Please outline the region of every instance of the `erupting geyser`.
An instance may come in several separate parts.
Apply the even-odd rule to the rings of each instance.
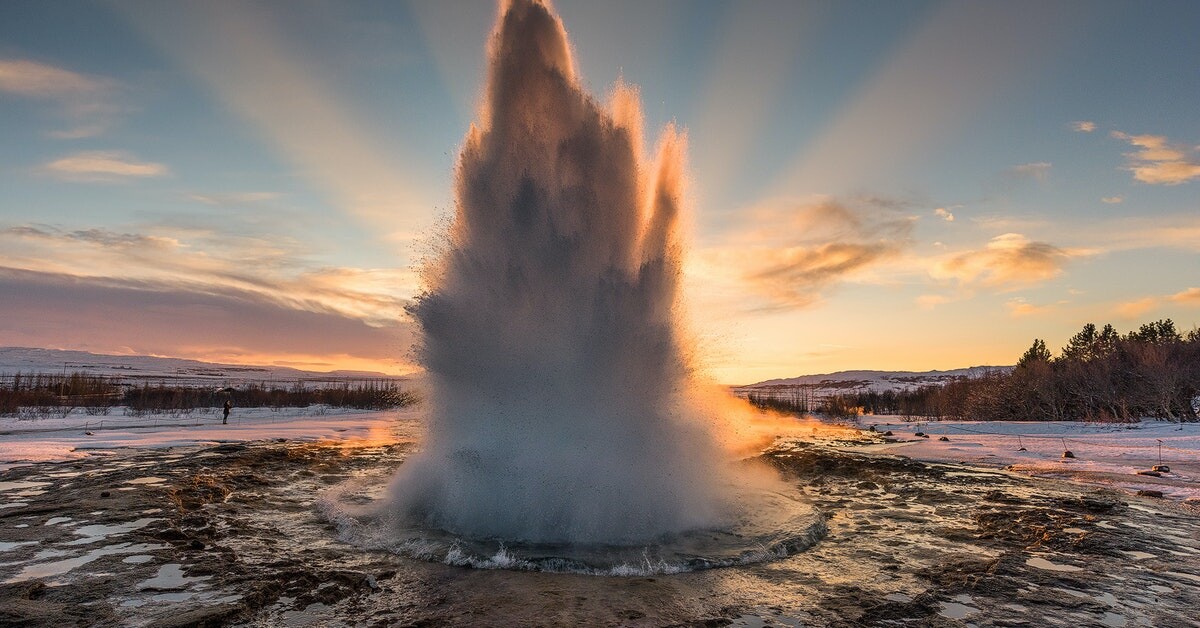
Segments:
[[[410,310],[424,334],[418,358],[430,376],[430,429],[422,451],[406,462],[392,489],[392,507],[408,520],[461,535],[532,542],[631,543],[719,522],[723,502],[717,446],[690,406],[692,382],[688,355],[676,321],[680,256],[674,232],[683,199],[683,137],[667,127],[652,163],[643,159],[641,117],[636,90],[618,83],[606,108],[582,90],[563,27],[546,2],[515,0],[503,5],[490,45],[487,91],[478,123],[466,135],[457,171],[456,212],[444,253],[425,270],[427,290]]]

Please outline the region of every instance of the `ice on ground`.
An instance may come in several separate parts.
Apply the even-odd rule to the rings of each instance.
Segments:
[[[1111,487],[1130,492],[1159,491],[1166,498],[1185,501],[1200,501],[1200,423],[1177,423],[1152,420],[1126,424],[1107,424],[1080,422],[969,422],[965,421],[899,422],[893,417],[864,416],[858,422],[864,427],[874,426],[878,433],[892,431],[894,442],[871,447],[875,451],[898,454],[925,461],[961,463],[997,467],[1031,475]],[[1162,464],[1170,469],[1157,475],[1138,475]],[[918,431],[926,434],[928,438],[916,437]],[[1073,457],[1064,457],[1064,451],[1070,451]]]
[[[419,413],[412,408],[383,411],[368,411],[315,406],[277,410],[266,408],[236,408],[228,424],[222,424],[218,412],[178,416],[160,415],[124,416],[121,408],[114,408],[114,416],[96,417],[76,409],[66,416],[31,420],[0,416],[0,471],[22,464],[76,460],[108,450],[129,448],[140,449],[283,439],[295,441],[324,441],[354,443],[365,441],[391,442],[415,438],[419,433]],[[11,491],[43,488],[50,483],[0,482],[0,494],[12,495]],[[150,483],[152,477],[134,483]]]

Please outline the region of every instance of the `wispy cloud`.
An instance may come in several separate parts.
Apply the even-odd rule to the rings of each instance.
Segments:
[[[36,98],[59,98],[90,94],[102,91],[106,88],[106,83],[101,80],[89,77],[64,69],[29,60],[17,59],[0,59],[0,91]]]
[[[1114,251],[1165,248],[1193,251],[1200,251],[1200,216],[1193,212],[1147,216],[1126,217],[1092,223],[1077,229],[1075,235],[1102,251]]]
[[[1200,287],[1191,287],[1173,294],[1160,296],[1148,296],[1119,303],[1114,309],[1115,313],[1122,318],[1128,320],[1138,319],[1147,313],[1156,309],[1165,304],[1174,303],[1186,306],[1200,307]]]
[[[1197,155],[1197,150],[1171,143],[1165,136],[1155,135],[1133,135],[1114,130],[1111,134],[1113,138],[1125,141],[1139,149],[1125,155],[1127,159],[1126,169],[1133,173],[1135,180],[1149,184],[1178,185],[1200,177],[1200,159]]]
[[[116,102],[117,83],[110,79],[84,75],[66,69],[27,59],[0,59],[0,91],[28,98],[54,102],[61,108],[61,113],[70,123],[70,127],[49,132],[51,136],[61,139],[78,139],[98,135],[107,130],[122,109]]]
[[[1052,164],[1048,162],[1034,162],[1030,163],[1020,164],[1010,168],[1010,173],[1016,177],[1021,178],[1030,178],[1040,182],[1046,180],[1052,168]]]
[[[924,294],[919,296],[915,299],[915,303],[922,309],[931,310],[940,305],[952,302],[957,299],[949,296],[937,294]]]
[[[188,200],[214,206],[237,206],[261,203],[279,199],[280,193],[260,191],[256,192],[210,193],[194,193],[187,195]]]
[[[127,153],[116,151],[82,151],[57,159],[46,164],[40,169],[44,172],[66,180],[92,182],[107,182],[126,181],[132,179],[163,176],[169,173],[168,167],[160,163],[141,161]]]
[[[1071,127],[1074,131],[1086,133],[1090,133],[1095,131],[1097,127],[1096,123],[1092,121],[1075,121],[1071,123]]]
[[[976,284],[992,287],[1027,285],[1048,280],[1059,275],[1067,263],[1076,253],[1045,242],[1032,241],[1022,234],[1008,233],[993,238],[984,248],[955,253],[936,261],[930,269],[930,274],[937,279],[952,279],[964,284]]]
[[[1101,201],[1106,204],[1119,204],[1124,201],[1124,197],[1120,195],[1113,195],[1115,196],[1103,197],[1102,196]]]
[[[408,297],[417,291],[416,273],[407,269],[362,269],[315,265],[305,257],[308,248],[281,236],[261,237],[213,230],[189,230],[158,227],[149,232],[119,231],[98,228],[67,230],[48,225],[24,224],[0,229],[0,266],[19,269],[99,279],[115,278],[176,286],[180,290],[209,294],[233,290],[254,294],[288,308],[313,312],[334,313],[372,325],[383,325],[401,316]]]
[[[943,207],[939,207],[934,210],[934,214],[939,217],[948,222],[953,222],[955,218],[954,214],[948,209]]]
[[[0,345],[36,346],[173,356],[247,363],[302,363],[315,368],[361,368],[395,373],[415,370],[404,358],[414,338],[411,325],[396,317],[384,325],[368,325],[363,320],[333,312],[317,312],[294,308],[256,292],[226,287],[199,292],[182,283],[40,272],[0,267],[0,293],[23,295],[20,299],[0,299],[0,320],[21,321],[21,325],[6,325],[0,328]]]
[[[843,201],[827,197],[818,197],[804,202],[763,207],[751,212],[749,226],[727,237],[720,245],[703,248],[697,252],[699,270],[713,280],[737,284],[757,294],[761,301],[753,308],[759,310],[781,310],[805,307],[819,302],[826,291],[845,281],[865,279],[868,272],[883,262],[897,257],[911,245],[910,236],[915,218],[899,211],[894,200],[866,198]]]

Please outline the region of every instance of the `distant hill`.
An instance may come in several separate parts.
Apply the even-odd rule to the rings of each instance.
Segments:
[[[311,381],[378,378],[403,379],[377,372],[340,370],[328,372],[316,372],[280,366],[254,366],[213,363],[187,359],[133,355],[108,355],[89,352],[16,347],[0,347],[0,375],[11,375],[15,373],[40,373],[84,372],[98,375],[117,376],[128,379],[165,380],[190,384],[256,381],[285,381],[298,380]]]
[[[957,379],[978,377],[990,372],[1007,372],[1012,370],[1013,366],[975,366],[953,370],[917,372],[897,371],[856,370],[768,380],[754,384],[733,387],[734,393],[744,397],[750,394],[777,395],[789,395],[802,391],[810,398],[820,398],[835,394],[866,392],[903,391],[930,385],[941,385]]]

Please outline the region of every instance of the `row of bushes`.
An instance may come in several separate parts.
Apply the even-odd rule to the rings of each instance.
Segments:
[[[256,383],[217,389],[164,383],[133,385],[122,382],[119,378],[78,373],[64,374],[18,374],[0,380],[0,416],[38,417],[64,413],[72,408],[86,408],[90,414],[107,414],[110,407],[125,406],[134,414],[155,413],[174,413],[202,408],[217,408],[229,401],[236,407],[306,407],[314,405],[379,410],[406,406],[417,402],[416,394],[404,390],[393,380],[372,380],[339,382],[331,385],[311,386],[302,381],[284,385],[276,383]]]
[[[1170,319],[1145,324],[1122,336],[1111,324],[1100,328],[1090,323],[1068,341],[1057,357],[1049,351],[1044,341],[1037,338],[1012,370],[995,370],[982,375],[905,391],[857,392],[814,399],[808,395],[751,394],[748,400],[758,406],[789,413],[815,413],[848,418],[859,414],[898,415],[908,418],[971,420],[1032,420],[1126,422],[1148,417],[1187,422],[1200,420],[1194,405],[1200,393],[1200,329],[1181,334]]]

